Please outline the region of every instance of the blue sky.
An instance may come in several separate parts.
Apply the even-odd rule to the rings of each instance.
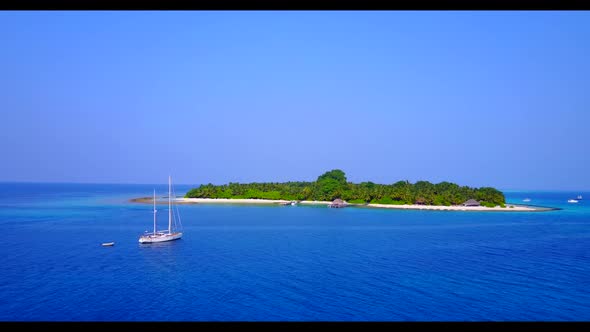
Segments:
[[[171,173],[175,182],[187,184],[293,180],[310,181],[329,169],[341,168],[352,182],[392,183],[401,180],[449,181],[468,186],[491,186],[503,189],[590,189],[590,12],[564,11],[309,11],[116,11],[18,12],[0,11],[0,107],[2,111],[0,181],[124,183],[163,183]]]

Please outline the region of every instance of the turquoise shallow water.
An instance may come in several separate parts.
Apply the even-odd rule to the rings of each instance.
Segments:
[[[0,225],[3,229],[2,268],[0,275],[0,320],[11,321],[427,321],[590,321],[590,200],[568,205],[567,200],[579,194],[590,199],[590,192],[506,192],[508,202],[519,204],[528,197],[534,205],[559,207],[563,210],[544,212],[493,212],[405,211],[378,209],[348,208],[209,205],[179,205],[185,234],[181,240],[155,245],[139,245],[138,236],[152,225],[151,205],[127,202],[129,198],[151,195],[152,185],[32,184],[0,183]],[[161,226],[165,224],[166,207],[160,209]],[[166,194],[166,184],[155,187],[159,194]],[[176,193],[183,194],[189,186],[176,186]],[[116,242],[114,247],[101,247],[101,242]]]

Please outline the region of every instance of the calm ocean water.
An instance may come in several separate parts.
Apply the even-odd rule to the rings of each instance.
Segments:
[[[181,240],[153,245],[139,245],[138,236],[152,227],[151,205],[127,202],[131,197],[151,196],[153,185],[31,184],[2,183],[0,187],[0,225],[2,232],[0,283],[0,320],[6,321],[590,321],[590,192],[505,192],[508,201],[521,204],[524,197],[532,198],[530,204],[564,208],[558,211],[542,212],[496,212],[406,211],[354,208],[205,205],[179,205],[185,235]],[[160,227],[165,228],[167,207],[160,206]],[[566,200],[580,194],[587,199],[569,205]],[[176,186],[177,195],[184,194],[189,186]],[[164,184],[156,187],[158,194],[167,194]],[[101,247],[101,242],[116,242],[114,247]]]

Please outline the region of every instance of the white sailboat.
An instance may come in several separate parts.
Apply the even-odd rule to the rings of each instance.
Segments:
[[[182,236],[182,232],[178,231],[177,229],[173,229],[173,220],[176,226],[176,217],[178,217],[178,222],[180,225],[180,217],[177,209],[173,219],[172,201],[172,190],[171,179],[169,175],[169,192],[168,196],[169,204],[169,216],[168,229],[158,231],[156,223],[156,212],[157,214],[156,206],[155,189],[153,199],[154,205],[154,219],[153,232],[147,232],[139,237],[139,243],[152,243],[170,241],[180,239]]]

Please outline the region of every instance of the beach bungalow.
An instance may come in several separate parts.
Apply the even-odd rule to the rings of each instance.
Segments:
[[[338,198],[339,199],[335,199],[332,203],[328,205],[328,207],[333,208],[342,208],[346,206],[346,204],[343,200]]]
[[[469,199],[469,200],[463,203],[462,206],[480,206],[480,203],[477,201],[473,199]]]

